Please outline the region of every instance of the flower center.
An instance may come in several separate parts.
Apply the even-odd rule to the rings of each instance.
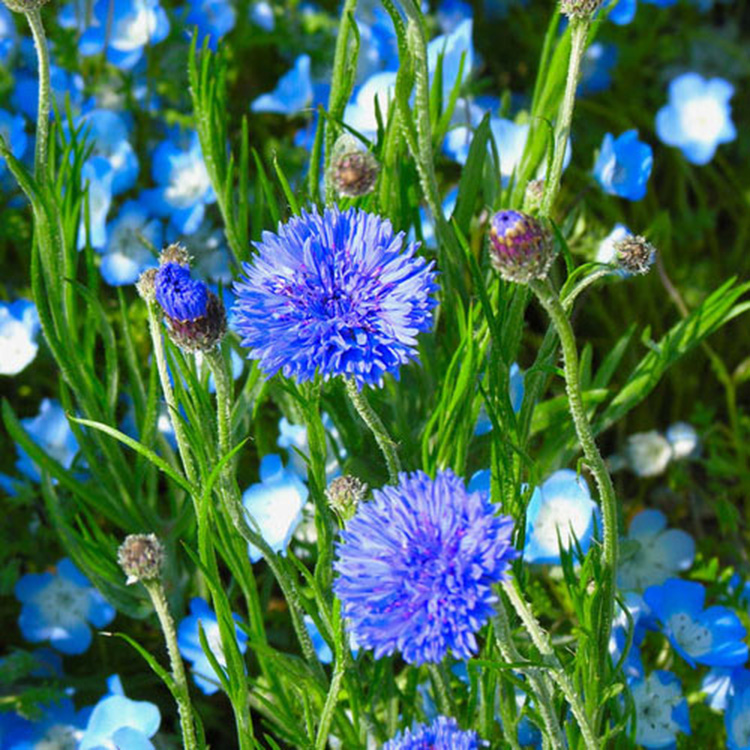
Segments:
[[[750,743],[750,715],[746,712],[736,714],[731,723],[731,733],[734,744],[738,747],[747,747]]]
[[[192,158],[189,163],[173,172],[170,183],[165,192],[165,197],[169,203],[179,208],[185,208],[195,205],[208,188],[208,177],[204,163],[198,158]]]
[[[641,744],[648,746],[659,746],[667,738],[672,738],[679,728],[672,718],[672,711],[682,698],[679,688],[676,684],[663,685],[655,676],[651,676],[633,690],[633,698],[636,706],[637,728],[637,741]]]
[[[579,540],[584,536],[590,521],[590,514],[582,513],[580,508],[576,505],[565,501],[561,498],[552,498],[542,506],[533,524],[534,538],[542,548],[555,552],[559,550],[558,537],[558,532],[564,548],[568,548],[572,542],[571,530]]]
[[[35,601],[42,615],[43,620],[52,625],[66,629],[85,619],[90,609],[89,594],[87,590],[57,575],[51,583],[37,594]]]
[[[697,657],[706,653],[711,649],[713,637],[709,629],[694,621],[688,614],[683,612],[672,615],[669,619],[668,625],[676,641],[690,656]]]
[[[701,97],[690,101],[683,106],[682,111],[681,123],[685,133],[693,140],[704,142],[714,142],[724,126],[725,116],[719,103],[711,97]]]

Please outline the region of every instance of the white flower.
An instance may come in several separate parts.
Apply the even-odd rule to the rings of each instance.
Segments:
[[[625,455],[630,468],[637,476],[644,477],[656,476],[664,472],[669,462],[673,457],[672,447],[667,439],[657,431],[652,431],[633,434],[628,439],[625,451]]]

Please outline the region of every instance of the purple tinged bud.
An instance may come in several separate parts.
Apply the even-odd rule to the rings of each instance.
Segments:
[[[517,283],[527,283],[532,280],[545,278],[554,257],[554,243],[552,233],[542,221],[515,210],[501,210],[492,217],[489,230],[490,246],[490,263],[503,279]]]
[[[191,278],[190,269],[186,266],[171,261],[160,266],[155,278],[155,294],[156,300],[170,319],[177,321],[192,321],[205,315],[208,303],[208,290],[205,283]]]

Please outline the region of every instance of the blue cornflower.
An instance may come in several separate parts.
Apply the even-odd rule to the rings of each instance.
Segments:
[[[82,34],[79,41],[79,52],[83,57],[97,55],[106,51],[107,60],[120,69],[131,70],[141,59],[146,46],[159,43],[168,36],[170,29],[169,19],[158,0],[96,0],[90,19],[90,25],[87,29],[81,25],[86,19],[88,15],[77,10],[74,3],[63,8],[59,16],[60,24],[68,28],[77,28]]]
[[[64,698],[57,702],[46,703],[38,706],[40,717],[37,721],[30,721],[17,715],[11,715],[5,723],[0,725],[0,746],[6,750],[48,750],[72,748],[78,749],[80,740],[89,710],[85,709],[77,712],[72,701],[68,698]]]
[[[691,734],[687,701],[683,695],[680,680],[671,672],[656,670],[647,677],[634,679],[630,685],[636,713],[636,742],[649,750],[674,747],[677,733]]]
[[[163,226],[159,220],[150,218],[148,211],[143,201],[128,200],[123,204],[117,217],[107,225],[107,244],[102,250],[101,273],[106,283],[115,286],[134,284],[143,271],[157,265],[157,261],[148,247],[144,244],[142,237],[154,247],[161,247],[163,242]]]
[[[0,135],[14,156],[20,160],[26,152],[28,141],[28,137],[25,131],[25,119],[20,115],[15,115],[3,109],[0,109]],[[0,175],[6,170],[6,164],[4,159],[0,159]]]
[[[695,543],[690,535],[680,529],[666,529],[667,518],[660,510],[644,510],[633,518],[630,524],[628,536],[620,541],[621,555],[618,570],[618,586],[623,590],[643,591],[650,586],[660,585],[679,572],[689,569],[693,562],[695,554]]]
[[[304,483],[294,472],[284,468],[280,457],[275,454],[268,454],[262,458],[260,466],[260,482],[250,486],[243,495],[242,501],[245,511],[253,520],[266,543],[276,552],[284,555],[293,534],[302,519],[303,510],[308,497],[308,490]],[[251,562],[256,562],[261,559],[262,553],[253,545],[248,543],[248,551]]]
[[[431,310],[437,302],[430,296],[437,288],[433,264],[416,255],[417,245],[409,242],[404,250],[404,233],[395,234],[389,221],[355,208],[342,212],[333,206],[322,213],[305,211],[279,226],[278,234],[264,233],[253,262],[243,264],[245,275],[234,287],[237,297],[233,310],[235,326],[251,358],[259,360],[260,368],[270,377],[279,371],[302,382],[313,379],[317,373],[326,380],[339,375],[355,379],[358,387],[382,385],[384,374],[391,373],[397,377],[400,366],[417,357],[416,335],[432,326]]]
[[[220,631],[217,618],[204,599],[195,597],[190,603],[190,614],[181,621],[178,627],[178,645],[181,655],[192,664],[192,672],[195,683],[204,694],[209,695],[216,693],[219,689],[219,679],[201,645],[199,631],[199,624],[203,630],[208,644],[214,656],[221,667],[226,667],[226,659],[222,645]],[[237,626],[236,635],[239,651],[244,654],[247,648],[247,635]],[[235,620],[239,621],[238,617],[234,614]]]
[[[146,701],[137,701],[127,698],[124,694],[120,680],[116,674],[108,679],[109,692],[94,706],[77,750],[101,750],[105,748],[121,748],[129,750],[154,750],[154,746],[150,739],[158,731],[161,721],[160,709],[154,704]]]
[[[492,614],[497,600],[491,585],[508,578],[509,562],[518,555],[511,545],[512,519],[499,514],[485,492],[468,492],[462,479],[448,469],[439,472],[434,480],[421,471],[399,474],[399,484],[374,491],[372,501],[360,505],[355,516],[347,523],[337,547],[338,558],[333,566],[338,573],[333,590],[342,603],[344,616],[351,622],[351,631],[361,647],[373,650],[376,659],[398,651],[409,664],[439,663],[450,649],[457,659],[470,658],[477,648],[475,634]]]
[[[53,647],[65,654],[83,654],[91,644],[92,635],[89,623],[98,628],[104,627],[114,619],[115,610],[90,583],[69,559],[65,558],[57,564],[55,573],[28,574],[19,579],[15,588],[15,596],[23,605],[19,620],[19,626],[25,639],[34,642],[49,640]]]
[[[638,131],[634,129],[625,132],[616,139],[609,132],[605,135],[593,174],[605,192],[635,201],[643,198],[646,193],[646,184],[651,172],[653,161],[652,149],[648,144],[638,140]]]
[[[569,468],[555,471],[540,487],[535,488],[526,511],[525,545],[523,555],[525,561],[531,563],[560,564],[560,543],[565,550],[570,549],[576,539],[584,554],[588,551],[600,513],[597,505],[592,499],[586,481]]]
[[[731,119],[731,108],[729,102],[734,93],[734,87],[722,78],[705,79],[696,73],[685,73],[672,80],[669,86],[669,103],[658,111],[656,118],[656,131],[660,140],[667,145],[679,147],[687,160],[695,165],[704,165],[711,161],[719,145],[736,139],[736,129]]]
[[[744,671],[737,679],[734,685],[734,691],[728,703],[728,707],[725,714],[725,722],[727,733],[727,750],[750,750],[750,672]]]
[[[372,140],[376,137],[378,129],[377,110],[381,116],[383,125],[387,124],[389,108],[395,96],[396,73],[391,71],[383,71],[371,75],[357,90],[353,100],[348,103],[344,112],[344,123],[364,137]],[[375,104],[377,99],[377,108]]]
[[[204,161],[197,133],[191,131],[182,137],[174,131],[169,138],[158,145],[154,152],[152,162],[152,177],[159,187],[144,192],[144,199],[150,202],[151,209],[157,215],[170,220],[170,224],[179,234],[192,235],[198,230],[204,219],[206,205],[217,201]]]
[[[731,609],[723,606],[714,606],[704,609],[705,589],[702,584],[674,578],[669,578],[662,585],[649,587],[644,593],[643,598],[661,624],[664,633],[676,651],[694,668],[697,663],[712,666],[737,666],[745,663],[748,657],[748,646],[742,641],[746,636],[746,630],[737,616]]]
[[[431,80],[435,73],[439,57],[442,55],[442,92],[443,102],[447,103],[451,93],[458,79],[462,56],[464,60],[462,75],[464,81],[468,78],[472,70],[474,57],[474,51],[472,42],[473,20],[469,18],[460,23],[453,32],[437,37],[428,44],[427,52],[428,60],[428,69]]]
[[[311,59],[306,53],[297,58],[292,69],[280,78],[275,89],[271,92],[257,97],[251,104],[251,111],[259,113],[275,113],[293,116],[298,114],[309,105],[313,97],[313,89],[310,74]]]
[[[456,720],[451,717],[439,716],[431,725],[419,724],[398,734],[383,745],[382,750],[452,750],[476,750],[480,747],[478,735],[474,731],[466,730],[461,730]]]
[[[66,469],[70,468],[78,451],[78,443],[70,427],[64,410],[57,401],[49,399],[42,399],[37,417],[23,418],[20,423],[34,442],[38,445],[50,456],[57,461]],[[27,477],[37,483],[42,479],[38,469],[24,449],[18,446],[18,459],[16,463],[16,468]]]
[[[86,213],[82,211],[78,234],[78,248],[82,249],[86,244],[87,236],[92,248],[101,249],[106,245],[107,237],[107,217],[112,201],[113,194],[112,187],[115,173],[109,161],[101,156],[92,156],[82,165],[81,176],[83,185],[88,187],[88,228],[86,221]]]
[[[155,294],[156,300],[169,317],[178,321],[188,321],[200,318],[206,314],[209,290],[204,282],[191,278],[190,267],[174,262],[169,262],[161,265],[158,270],[155,279]]]
[[[0,302],[0,351],[2,355],[0,359],[0,375],[16,375],[26,368],[34,359],[38,351],[37,337],[40,329],[40,324],[36,307],[32,301],[19,299],[12,303]]]
[[[594,94],[606,90],[611,84],[611,77],[610,72],[617,60],[617,48],[613,45],[599,42],[595,42],[589,46],[584,55],[581,65],[581,77],[579,87],[582,94]]]
[[[198,44],[201,45],[205,36],[209,36],[209,47],[216,51],[219,38],[224,36],[234,29],[236,22],[236,10],[228,0],[190,0],[189,12],[185,20],[186,25],[190,28],[197,27],[198,31]]]

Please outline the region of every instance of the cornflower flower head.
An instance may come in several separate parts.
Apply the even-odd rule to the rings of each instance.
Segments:
[[[360,389],[365,385],[381,386],[386,372],[397,376],[400,366],[417,357],[416,335],[430,328],[435,301],[431,295],[437,288],[432,265],[416,255],[416,243],[405,244],[404,233],[395,233],[389,220],[354,208],[342,212],[335,208],[326,208],[323,214],[305,211],[279,226],[278,233],[264,232],[255,261],[244,264],[244,276],[234,287],[236,298],[232,318],[251,359],[257,359],[268,378],[281,371],[284,376],[303,382],[313,379],[317,371],[325,380],[339,375],[354,379]]]
[[[518,555],[511,542],[513,526],[510,517],[496,514],[498,509],[485,492],[468,492],[463,479],[446,469],[433,480],[422,471],[399,474],[399,484],[374,491],[372,501],[361,504],[341,535],[334,567],[338,574],[333,590],[342,603],[344,616],[349,620],[351,632],[361,647],[373,650],[375,659],[398,651],[408,664],[439,663],[450,649],[456,659],[468,659],[477,649],[475,634],[493,613],[496,600],[492,585],[508,578],[509,562]]]
[[[476,732],[461,730],[456,720],[451,717],[439,716],[431,725],[419,724],[412,728],[399,733],[384,745],[382,750],[425,750],[429,748],[435,750],[479,750],[479,740]]]

